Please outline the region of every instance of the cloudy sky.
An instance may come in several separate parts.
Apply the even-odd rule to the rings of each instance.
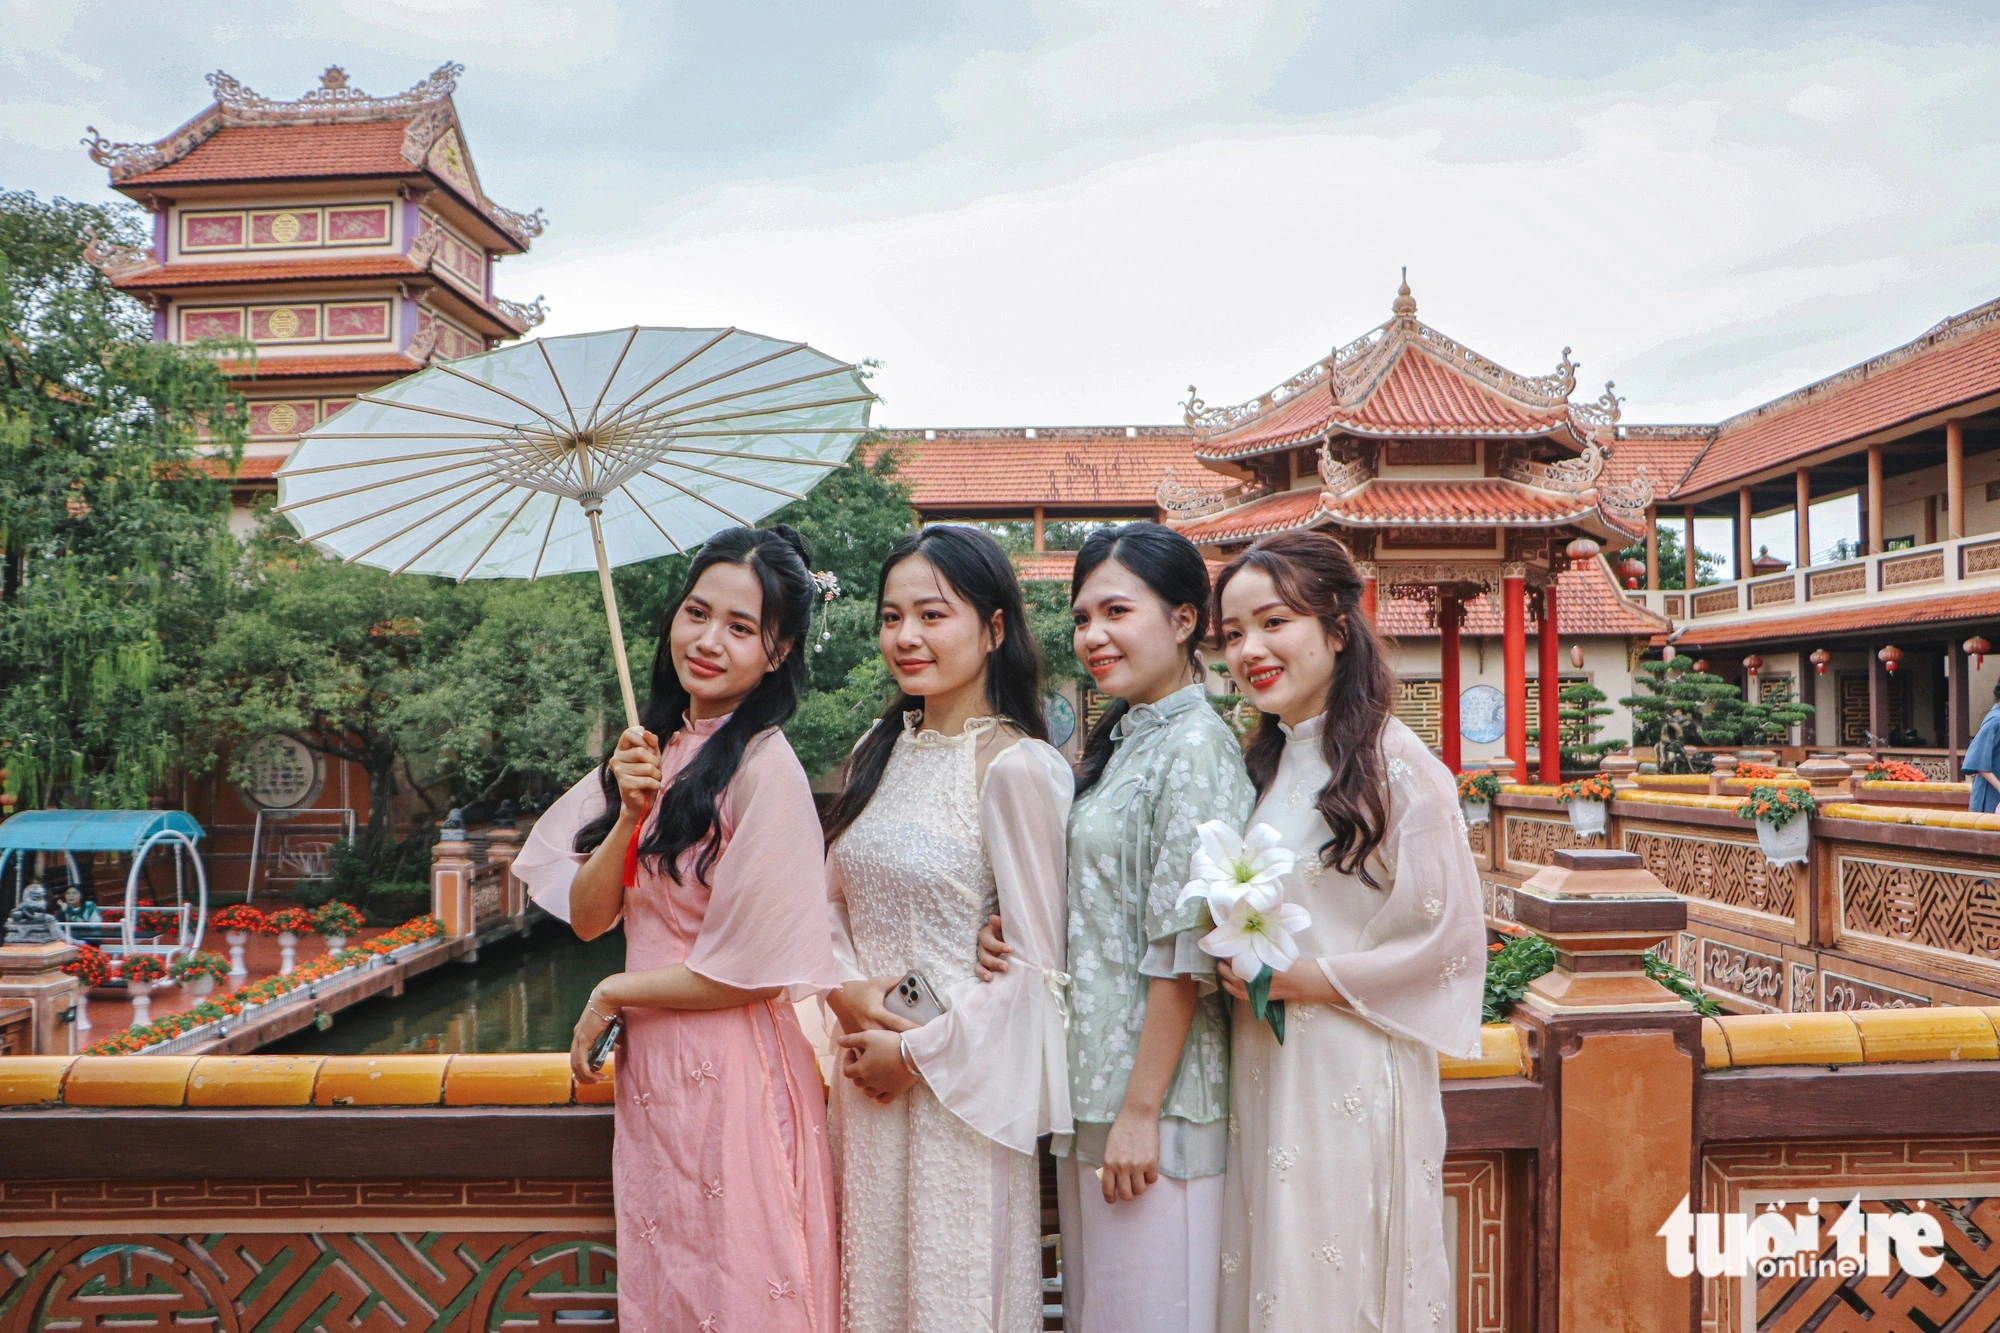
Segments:
[[[105,180],[76,143],[88,123],[115,139],[158,138],[207,102],[202,74],[220,67],[269,96],[295,97],[332,61],[372,93],[399,91],[448,58],[466,64],[457,100],[485,188],[512,208],[546,207],[551,226],[532,254],[501,267],[503,294],[548,297],[554,333],[640,322],[735,325],[805,339],[847,358],[879,358],[887,424],[1110,424],[1175,421],[1191,380],[1211,403],[1250,397],[1383,318],[1404,264],[1425,319],[1513,368],[1539,374],[1571,345],[1589,384],[1615,377],[1630,421],[1714,420],[1916,335],[1939,318],[2000,294],[2000,20],[1967,4],[1952,9],[1811,3],[1312,3],[1308,0],[867,0],[634,5],[608,0],[349,0],[181,5],[0,0],[0,186],[100,200]]]

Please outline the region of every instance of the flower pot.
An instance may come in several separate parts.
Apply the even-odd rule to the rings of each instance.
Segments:
[[[1757,822],[1759,844],[1767,860],[1774,866],[1807,862],[1810,846],[1810,819],[1804,816],[1796,816],[1781,829],[1761,820]]]
[[[290,975],[295,969],[295,957],[297,942],[296,932],[282,931],[278,935],[281,952],[280,975]]]
[[[1603,835],[1607,826],[1607,806],[1604,802],[1588,800],[1576,800],[1569,803],[1568,810],[1570,821],[1575,832],[1582,836]]]
[[[329,955],[336,955],[346,948],[347,938],[343,935],[328,935],[323,937],[325,942],[326,950]]]
[[[214,990],[216,980],[211,974],[202,973],[183,985],[190,997],[198,998],[207,996]]]
[[[133,1009],[133,1026],[146,1025],[150,1020],[150,993],[153,983],[142,981],[128,981],[127,986]]]
[[[229,978],[233,983],[248,979],[248,974],[244,959],[244,949],[249,939],[249,933],[242,931],[229,931],[224,935],[229,948],[230,965]]]
[[[1468,826],[1486,824],[1490,822],[1491,814],[1491,801],[1462,800],[1461,807],[1464,819]]]

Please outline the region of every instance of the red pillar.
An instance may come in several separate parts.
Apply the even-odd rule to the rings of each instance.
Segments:
[[[1515,781],[1530,781],[1526,765],[1525,573],[1508,571],[1503,577],[1503,669],[1505,693],[1506,752],[1514,763]]]
[[[1455,774],[1461,772],[1462,764],[1459,701],[1461,690],[1461,665],[1459,599],[1455,592],[1440,587],[1437,591],[1437,621],[1440,639],[1441,715],[1441,758],[1446,767]]]
[[[1560,676],[1559,643],[1555,583],[1553,577],[1542,592],[1541,613],[1538,625],[1541,782],[1549,784],[1560,783],[1559,706]]]
[[[1377,581],[1373,564],[1363,564],[1361,568],[1363,573],[1362,608],[1371,623],[1379,626],[1379,619],[1377,613]]]

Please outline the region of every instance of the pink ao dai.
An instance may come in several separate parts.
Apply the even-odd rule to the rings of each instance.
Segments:
[[[806,776],[782,734],[770,730],[752,741],[721,803],[723,848],[706,887],[693,875],[694,852],[682,856],[680,882],[642,865],[624,900],[628,971],[683,965],[711,980],[747,990],[778,988],[785,994],[766,1002],[712,1011],[625,1009],[625,1034],[617,1057],[614,1167],[620,1324],[631,1333],[833,1333],[839,1326],[838,1256],[823,1087],[791,1003],[838,984],[828,934],[819,825]],[[584,858],[572,851],[575,832],[605,809],[595,772],[569,791],[538,821],[514,867],[541,906],[567,919],[570,883]],[[677,732],[664,747],[663,778],[669,784],[721,724],[717,719]]]

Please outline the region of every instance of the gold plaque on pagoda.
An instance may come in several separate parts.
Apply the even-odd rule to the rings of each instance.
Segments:
[[[268,326],[270,336],[277,339],[288,339],[297,336],[300,326],[299,314],[291,308],[280,308],[271,312],[269,317]]]
[[[269,410],[267,419],[270,432],[276,434],[288,434],[294,431],[298,424],[299,416],[297,410],[292,404],[281,402],[273,405]]]
[[[270,225],[272,238],[277,242],[287,244],[297,240],[301,230],[301,222],[296,214],[289,212],[280,212],[273,218]]]

